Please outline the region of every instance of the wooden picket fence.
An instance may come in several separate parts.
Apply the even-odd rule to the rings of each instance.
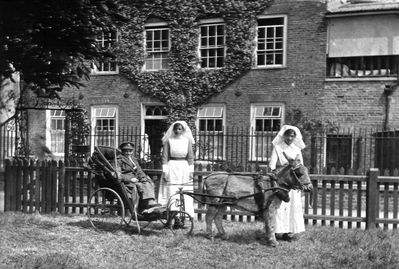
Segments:
[[[367,175],[324,175],[312,174],[311,177],[314,188],[313,193],[305,193],[303,197],[304,205],[304,215],[307,225],[327,225],[345,228],[364,228],[379,227],[385,229],[397,229],[399,222],[398,216],[399,190],[399,177],[385,176],[379,176],[379,169],[370,169]],[[76,167],[76,163],[48,161],[38,162],[23,160],[5,160],[5,211],[13,211],[49,213],[57,212],[61,214],[85,214],[89,195],[95,190],[96,186],[91,172],[81,167]],[[232,209],[228,209],[225,218],[229,220],[247,222],[258,219],[252,214]],[[194,178],[194,192],[200,192],[203,178],[209,175],[212,171],[196,171]],[[195,202],[196,219],[203,219],[205,211],[204,205]],[[155,183],[159,183],[160,170],[155,169],[149,170],[144,171],[153,179]]]

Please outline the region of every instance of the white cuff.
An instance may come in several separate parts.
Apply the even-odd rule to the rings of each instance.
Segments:
[[[167,164],[163,164],[162,167],[162,171],[167,174],[168,174],[169,170],[169,169]]]
[[[194,165],[189,165],[189,172],[192,173],[194,172]]]

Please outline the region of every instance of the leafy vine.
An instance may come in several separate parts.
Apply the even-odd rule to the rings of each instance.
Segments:
[[[270,4],[271,0],[182,0],[166,0],[146,1],[142,0],[127,4],[124,15],[128,22],[120,25],[122,36],[116,51],[120,72],[133,81],[143,93],[157,98],[165,104],[169,110],[170,120],[183,119],[192,124],[195,119],[195,114],[198,106],[205,103],[209,98],[220,92],[231,83],[250,70],[255,49],[256,23],[256,16]],[[199,26],[200,20],[206,18],[222,18],[225,24],[226,50],[224,67],[216,69],[201,69],[198,52]],[[146,56],[145,51],[144,39],[145,23],[153,20],[160,20],[167,23],[170,30],[171,48],[169,55],[169,69],[155,72],[147,72],[142,70]]]

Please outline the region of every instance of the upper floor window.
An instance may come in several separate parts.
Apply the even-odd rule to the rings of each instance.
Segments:
[[[96,42],[97,45],[100,49],[105,50],[109,49],[114,46],[117,41],[117,32],[113,31],[111,32],[103,32],[97,37]],[[100,59],[98,62],[94,63],[93,67],[93,72],[96,73],[117,73],[118,71],[118,67],[115,61],[111,59]]]
[[[147,27],[145,31],[145,47],[146,57],[144,67],[145,70],[151,71],[164,70],[169,68],[169,63],[170,41],[170,35],[169,28],[166,28],[166,26],[159,26],[155,27]]]
[[[259,67],[280,67],[285,65],[285,59],[286,25],[286,19],[285,15],[280,17],[274,17],[262,18],[258,19],[257,38],[257,42],[256,65]]]
[[[369,77],[382,76],[386,77],[393,76],[397,76],[398,72],[399,57],[395,55],[388,55],[386,56],[368,56],[346,57],[332,57],[328,58],[327,63],[327,77]]]
[[[200,26],[200,48],[201,68],[214,68],[223,67],[224,63],[225,53],[225,26],[222,24],[204,24]]]
[[[223,159],[224,153],[224,106],[215,104],[216,105],[212,105],[201,107],[198,111],[197,119],[198,131],[199,129],[196,146],[196,150],[197,158],[201,160],[219,160]]]

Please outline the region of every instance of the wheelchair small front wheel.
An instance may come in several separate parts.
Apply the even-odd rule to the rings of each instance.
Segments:
[[[169,227],[174,234],[177,235],[183,235],[188,236],[192,235],[194,225],[193,218],[187,212],[183,211],[170,211],[169,214],[169,218],[168,223]]]

